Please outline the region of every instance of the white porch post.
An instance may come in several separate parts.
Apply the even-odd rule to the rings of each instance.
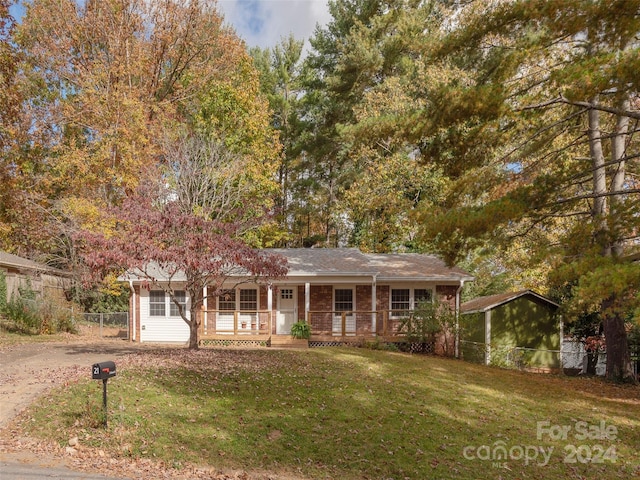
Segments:
[[[305,286],[305,321],[306,321],[310,323],[309,313],[310,309],[310,283],[306,281]]]
[[[267,306],[269,322],[269,333],[270,335],[273,331],[273,285],[269,283],[267,287]]]
[[[206,286],[203,289],[203,296],[204,294],[203,302],[204,309],[203,322],[203,326],[205,334],[207,333],[207,329],[208,327],[207,323],[208,319],[208,286],[204,285]]]
[[[491,355],[491,311],[490,309],[485,312],[485,361],[486,365],[490,365]]]
[[[132,293],[130,311],[131,309],[130,321],[131,319],[132,326],[131,340],[135,342],[137,340],[136,335],[137,321],[136,314],[136,294],[135,289],[133,285],[133,281],[129,280],[130,289]]]

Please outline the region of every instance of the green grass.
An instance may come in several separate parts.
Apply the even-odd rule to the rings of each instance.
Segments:
[[[640,475],[640,387],[610,385],[596,379],[536,375],[474,365],[455,360],[360,349],[338,348],[300,351],[240,350],[167,351],[141,354],[119,363],[117,376],[108,382],[109,404],[108,429],[101,428],[102,382],[84,379],[44,398],[28,412],[24,425],[30,435],[65,442],[76,435],[84,445],[97,447],[114,455],[155,458],[174,466],[192,464],[265,471],[311,478],[421,479],[426,478],[478,479],[483,478],[629,478]],[[603,423],[616,428],[616,438],[579,439],[580,426],[594,429]],[[566,439],[553,440],[546,434],[538,438],[537,425],[546,420],[550,426],[571,427]],[[545,466],[542,456],[530,461],[518,458],[520,452],[535,447],[554,448]],[[486,453],[501,444],[513,458],[504,461]],[[615,461],[608,460],[615,449]],[[575,456],[576,463],[564,463]]]

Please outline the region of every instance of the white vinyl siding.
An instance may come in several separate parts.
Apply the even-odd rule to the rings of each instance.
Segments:
[[[140,342],[185,342],[189,340],[189,330],[188,326],[178,314],[177,309],[169,297],[161,290],[148,291],[143,289],[140,295]],[[185,310],[188,306],[188,299],[186,295],[183,291],[184,304]],[[186,311],[187,318],[189,318],[189,310]]]

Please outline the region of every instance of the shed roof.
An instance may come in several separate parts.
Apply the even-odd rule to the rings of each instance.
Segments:
[[[2,266],[34,272],[45,272],[53,275],[64,276],[68,276],[69,273],[22,257],[6,252],[0,250],[0,266]]]
[[[479,312],[485,312],[524,296],[531,296],[537,300],[548,304],[556,308],[560,308],[558,304],[543,296],[531,290],[522,290],[517,292],[508,292],[489,296],[479,297],[463,303],[461,306],[461,312],[464,314]]]

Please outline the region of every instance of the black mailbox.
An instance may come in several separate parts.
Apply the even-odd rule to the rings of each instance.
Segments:
[[[104,361],[106,362],[97,363],[92,366],[92,379],[106,380],[116,375],[116,364],[112,361]]]

